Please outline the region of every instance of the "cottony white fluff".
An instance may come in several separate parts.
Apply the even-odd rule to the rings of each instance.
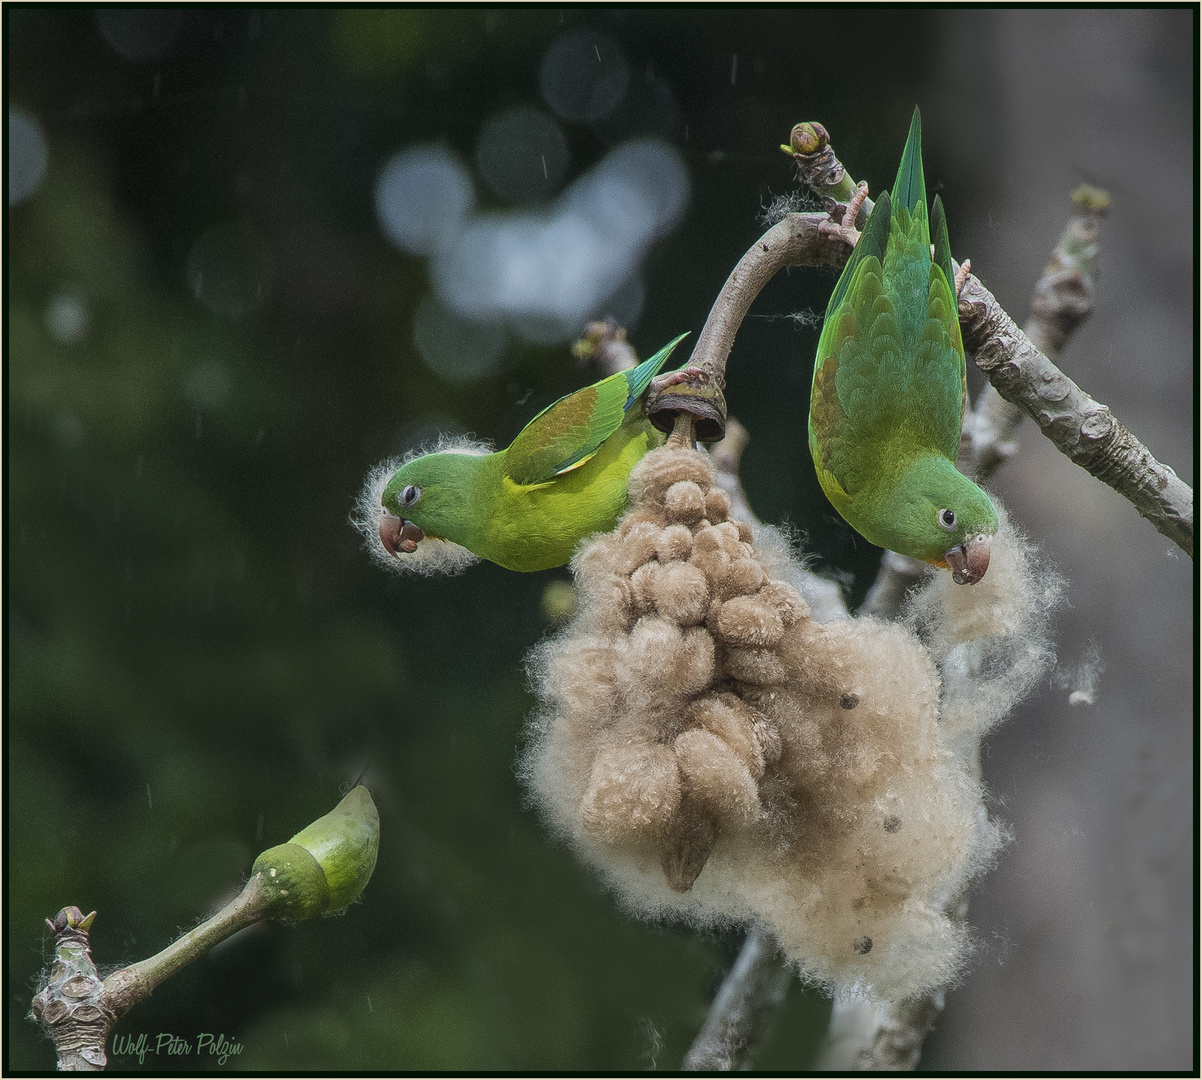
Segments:
[[[483,456],[494,451],[489,444],[464,437],[441,436],[433,445],[427,444],[404,455],[384,460],[370,471],[350,517],[350,522],[364,536],[364,547],[374,559],[390,571],[428,576],[458,574],[480,560],[479,556],[458,544],[440,538],[428,537],[419,542],[415,552],[390,556],[379,540],[379,527],[384,511],[381,500],[388,483],[397,470],[409,462],[432,453],[449,453]]]
[[[572,562],[582,603],[573,623],[533,652],[527,670],[540,702],[518,772],[551,827],[602,874],[626,908],[645,918],[679,917],[702,927],[754,922],[766,928],[805,978],[839,993],[896,1001],[956,983],[973,955],[971,931],[948,905],[991,865],[1008,834],[985,810],[978,760],[979,737],[1038,683],[1052,657],[1046,626],[1062,587],[1055,573],[1003,516],[988,574],[976,585],[954,585],[945,570],[921,585],[903,624],[862,617],[821,622],[790,582],[801,573],[786,535],[733,523],[715,492],[712,463],[697,453],[662,448],[649,453],[631,474],[631,507],[615,531],[584,544]]]
[[[948,573],[934,574],[909,597],[902,621],[919,634],[941,669],[943,680],[941,711],[943,723],[950,736],[978,740],[1039,685],[1054,663],[1055,655],[1050,636],[1050,621],[1064,600],[1066,582],[1033,543],[1010,520],[1004,507],[991,495],[999,514],[999,528],[993,539],[989,570],[982,580],[971,586],[954,585]]]
[[[814,557],[805,553],[803,534],[792,525],[787,523],[777,526],[761,523],[752,525],[756,555],[771,578],[784,581],[796,588],[809,605],[818,621],[825,622],[844,617],[843,591],[837,581],[813,572]]]

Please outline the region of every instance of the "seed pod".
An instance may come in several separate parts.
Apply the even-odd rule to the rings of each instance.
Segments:
[[[672,521],[689,525],[698,521],[705,515],[706,503],[702,490],[696,483],[690,480],[682,480],[672,485],[665,494],[664,505],[667,515]]]

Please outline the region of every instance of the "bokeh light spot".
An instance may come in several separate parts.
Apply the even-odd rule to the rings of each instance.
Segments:
[[[385,164],[378,178],[375,191],[375,203],[378,220],[386,236],[399,247],[412,254],[429,255],[455,239],[474,207],[475,197],[473,182],[465,166],[447,148],[434,144],[419,144],[400,151]]]
[[[186,375],[184,385],[188,397],[195,406],[206,409],[214,409],[223,406],[228,399],[232,388],[232,381],[226,368],[218,362],[211,361],[196,365]]]
[[[624,282],[617,291],[603,303],[602,310],[598,310],[595,314],[611,316],[622,327],[632,327],[636,325],[642,313],[646,295],[645,285],[640,275],[635,275]]]
[[[433,266],[433,279],[440,301],[465,318],[509,323],[523,337],[546,345],[580,333],[587,319],[606,313],[607,305],[621,298],[631,312],[642,305],[638,292],[622,293],[637,272],[648,245],[675,225],[684,211],[689,193],[688,173],[678,153],[666,143],[646,138],[615,147],[593,170],[577,179],[546,212],[484,215],[474,219],[453,246],[440,253]]]
[[[630,78],[629,67],[625,56],[615,43],[606,36],[591,30],[580,30],[567,33],[555,41],[544,56],[540,71],[540,87],[546,101],[558,115],[571,122],[589,122],[598,120],[612,112],[625,96]]]
[[[30,196],[37,188],[43,178],[47,163],[47,146],[41,128],[36,119],[15,105],[8,111],[9,149],[8,161],[9,167],[8,194],[9,207],[14,206]]]
[[[678,223],[687,204],[690,186],[686,167],[678,152],[670,145],[658,139],[647,138],[626,142],[609,153],[591,173],[582,178],[571,190],[572,203],[599,223],[604,232],[614,232],[634,245],[644,244],[667,232]]]
[[[543,111],[527,106],[516,106],[505,110],[490,120],[482,130],[476,147],[476,164],[487,183],[500,197],[513,202],[536,202],[550,197],[560,187],[568,165],[568,150],[565,137],[556,122]]]
[[[414,342],[424,362],[432,372],[452,383],[468,383],[488,376],[499,366],[505,349],[506,337],[503,327],[494,323],[470,321],[444,307],[433,295],[427,295],[420,304],[414,320]]]
[[[212,312],[224,318],[241,319],[262,305],[270,293],[272,270],[271,255],[264,240],[248,226],[232,223],[216,227],[203,234],[194,244],[187,258],[186,277],[193,295]]]
[[[183,20],[183,12],[177,9],[138,7],[100,9],[96,13],[97,26],[101,35],[109,46],[121,56],[135,62],[146,62],[160,59],[168,52],[176,37]]]
[[[63,344],[68,344],[79,340],[86,334],[90,321],[90,313],[86,302],[80,294],[72,290],[65,290],[52,297],[47,306],[44,318],[46,330],[51,338]]]

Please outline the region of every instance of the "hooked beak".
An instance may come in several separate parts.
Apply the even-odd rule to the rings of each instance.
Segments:
[[[952,571],[953,581],[957,584],[973,584],[981,580],[988,568],[990,559],[990,537],[984,534],[980,534],[947,551],[943,557]]]
[[[424,533],[418,526],[385,510],[379,522],[379,536],[382,544],[391,556],[397,557],[399,552],[411,553],[416,551],[418,542],[424,539]]]

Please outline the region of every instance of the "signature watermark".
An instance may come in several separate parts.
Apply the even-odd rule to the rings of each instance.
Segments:
[[[206,1055],[217,1058],[218,1064],[225,1064],[230,1057],[242,1054],[242,1044],[228,1039],[222,1034],[200,1033],[192,1040],[168,1032],[160,1032],[154,1036],[144,1033],[135,1034],[119,1033],[114,1036],[112,1046],[112,1056],[136,1056],[140,1064],[144,1064],[147,1055],[179,1056]]]

